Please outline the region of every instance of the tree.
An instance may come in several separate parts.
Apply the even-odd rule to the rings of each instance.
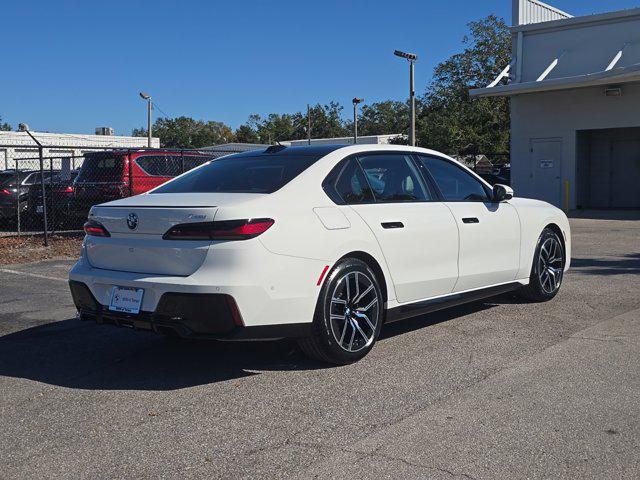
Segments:
[[[481,20],[469,23],[469,35],[463,38],[464,50],[438,65],[435,70],[433,78],[425,95],[419,99],[418,107],[417,137],[420,145],[452,153],[471,151],[490,153],[509,151],[509,100],[503,97],[470,99],[468,92],[470,88],[483,87],[490,83],[510,61],[511,37],[508,28],[503,20],[492,15]]]
[[[346,122],[342,118],[343,107],[338,102],[333,101],[325,105],[317,104],[310,108],[311,126],[311,134],[312,138],[333,138],[347,136],[351,135],[351,130]],[[307,122],[306,112],[301,115],[300,122]],[[306,137],[306,124],[304,131]]]
[[[270,144],[277,141],[307,138],[308,119],[306,110],[296,112],[292,114],[286,113],[282,114],[272,113],[264,117],[255,114],[250,116],[246,124],[242,125],[236,132],[236,136],[240,130],[247,133],[251,131],[255,132],[260,142]],[[350,129],[342,117],[343,107],[338,103],[333,101],[325,105],[318,104],[310,107],[311,125],[311,132],[312,138],[330,138],[350,135]]]
[[[401,134],[407,134],[409,125],[409,108],[407,103],[398,101],[386,100],[388,101],[379,102],[368,105],[363,105],[358,120],[358,131],[359,135],[378,135]],[[350,127],[353,122],[349,122]]]
[[[250,125],[244,124],[237,128],[234,135],[235,137],[235,142],[244,143],[259,143],[259,138],[258,134]]]
[[[7,123],[2,123],[2,117],[0,117],[0,131],[11,131],[12,129],[11,125]]]
[[[195,120],[192,118],[183,116],[173,119],[160,117],[154,123],[152,130],[153,135],[159,137],[161,146],[165,148],[199,148],[223,143],[227,143],[234,140],[234,135],[231,129],[222,122],[212,121]],[[132,136],[147,136],[147,131],[143,128],[133,129]]]

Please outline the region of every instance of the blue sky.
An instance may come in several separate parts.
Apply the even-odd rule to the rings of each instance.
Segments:
[[[92,133],[95,126],[113,126],[118,134],[129,135],[133,127],[145,125],[146,106],[138,96],[140,90],[148,91],[167,115],[222,121],[235,128],[253,113],[292,112],[306,108],[306,103],[324,103],[335,100],[349,106],[352,96],[364,96],[367,102],[407,97],[407,64],[392,55],[394,49],[410,50],[420,55],[416,70],[416,90],[422,94],[435,65],[460,49],[467,22],[493,13],[510,21],[511,0],[451,0],[445,1],[415,0],[373,1],[331,0],[266,1],[112,0],[105,2],[32,0],[28,2],[6,2],[2,7],[3,52],[0,79],[0,116],[15,127],[20,122],[28,123],[33,130],[75,133]],[[640,6],[640,0],[556,0],[551,4],[577,16]]]

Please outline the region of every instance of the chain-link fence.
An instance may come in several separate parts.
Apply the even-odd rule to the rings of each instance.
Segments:
[[[233,153],[227,150],[148,149],[144,148],[107,150],[88,147],[73,147],[73,151],[83,151],[82,155],[62,153],[58,156],[41,156],[42,150],[16,150],[11,159],[5,159],[5,169],[0,171],[0,235],[15,235],[41,233],[47,234],[58,231],[79,230],[86,219],[89,210],[93,205],[146,192],[182,173],[213,159]]]
[[[91,206],[113,200],[143,193],[156,187],[176,176],[208,161],[235,152],[227,148],[218,150],[154,149],[144,148],[107,150],[103,148],[78,146],[68,147],[67,151],[52,155],[52,148],[47,148],[48,156],[42,155],[46,147],[25,149],[23,144],[14,147],[12,157],[3,159],[0,172],[0,235],[45,234],[45,243],[48,233],[81,229]],[[509,154],[453,155],[460,161],[470,167],[490,183],[510,184]]]

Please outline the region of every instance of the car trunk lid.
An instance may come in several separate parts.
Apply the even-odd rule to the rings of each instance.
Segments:
[[[92,208],[89,218],[101,223],[109,233],[110,237],[87,236],[85,244],[88,262],[96,268],[149,274],[187,276],[195,272],[204,261],[211,244],[211,240],[193,240],[173,241],[163,239],[163,235],[175,225],[214,221],[220,204],[231,205],[257,196],[255,195],[225,194],[204,195],[190,194],[144,194],[107,203]]]

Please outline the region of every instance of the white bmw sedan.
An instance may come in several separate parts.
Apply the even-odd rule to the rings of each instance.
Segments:
[[[548,301],[557,294],[569,265],[571,247],[569,224],[564,212],[544,202],[514,197],[511,188],[499,184],[492,187],[455,160],[437,152],[415,147],[383,145],[276,147],[223,157],[190,171],[145,194],[94,206],[86,224],[82,255],[69,274],[71,290],[80,318],[185,337],[225,339],[265,339],[295,337],[306,354],[323,361],[342,365],[360,359],[371,350],[384,324],[514,290],[530,301]]]

